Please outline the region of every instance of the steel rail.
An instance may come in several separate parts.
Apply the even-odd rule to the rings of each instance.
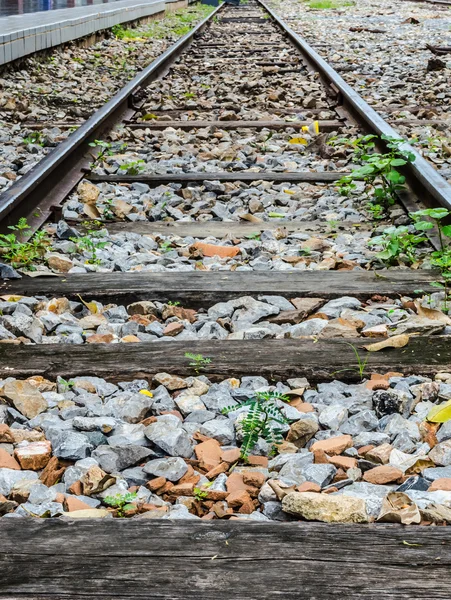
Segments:
[[[19,218],[26,213],[32,232],[46,221],[51,212],[51,206],[56,203],[53,199],[57,188],[63,189],[66,194],[73,188],[84,175],[81,169],[74,172],[75,167],[80,166],[83,157],[87,151],[87,144],[101,136],[102,132],[113,127],[130,108],[130,102],[137,91],[159,76],[181,54],[194,38],[221,9],[224,5],[220,5],[206,18],[153,61],[98,110],[74,132],[14,184],[0,195],[0,231],[5,231],[8,225],[16,224]]]
[[[256,0],[271,16],[276,23],[282,28],[293,43],[318,70],[330,85],[340,93],[343,106],[349,112],[372,133],[399,138],[403,137],[394,129],[349,85],[343,79],[300,35],[295,32],[262,0]],[[415,161],[405,166],[403,170],[413,191],[422,200],[426,200],[428,196],[430,201],[437,203],[451,211],[451,186],[425,158],[406,142],[400,147],[415,154]]]

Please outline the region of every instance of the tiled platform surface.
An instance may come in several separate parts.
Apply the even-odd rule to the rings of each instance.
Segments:
[[[108,28],[118,24],[153,15],[165,10],[166,6],[174,3],[163,0],[122,0],[107,4],[55,10],[44,12],[23,14],[0,18],[0,65],[30,54],[79,38],[89,35],[97,31]]]

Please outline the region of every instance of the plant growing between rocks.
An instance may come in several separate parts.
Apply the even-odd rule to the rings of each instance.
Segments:
[[[36,232],[29,240],[24,242],[20,241],[21,234],[27,232],[30,228],[25,218],[21,218],[15,226],[7,227],[16,233],[8,234],[0,234],[0,257],[4,258],[14,267],[26,267],[30,270],[36,270],[32,262],[42,259],[51,246],[51,240],[47,233],[43,231]]]
[[[139,159],[139,160],[127,162],[121,165],[119,168],[122,171],[127,175],[137,175],[143,171],[145,162],[144,160]]]
[[[86,252],[90,255],[86,262],[86,263],[94,265],[99,265],[101,262],[97,255],[97,251],[103,249],[109,243],[105,241],[103,242],[98,240],[93,237],[96,233],[99,235],[99,233],[90,229],[86,234],[87,235],[76,238],[71,236],[70,240],[75,243],[78,252],[82,253]]]
[[[203,370],[211,363],[211,358],[205,357],[201,354],[197,354],[186,352],[185,357],[190,360],[189,366],[193,368],[197,375]]]
[[[117,517],[122,518],[126,516],[126,511],[135,508],[135,505],[131,503],[136,499],[137,495],[138,494],[129,492],[123,495],[117,494],[114,496],[107,496],[103,499],[105,504],[112,507],[116,509]]]
[[[405,189],[405,177],[398,171],[398,167],[414,162],[416,156],[411,152],[402,150],[400,146],[405,143],[403,139],[382,135],[380,139],[386,142],[387,153],[379,153],[374,151],[377,139],[376,135],[367,135],[352,141],[351,145],[354,149],[354,157],[362,166],[343,177],[336,183],[341,194],[346,196],[356,189],[356,181],[365,181],[365,191],[372,189],[373,196],[367,208],[375,218],[381,218],[386,209],[395,204],[397,192]]]
[[[371,239],[368,243],[371,246],[378,246],[382,248],[375,256],[388,265],[394,264],[398,259],[402,258],[404,263],[410,265],[417,261],[416,250],[417,246],[427,241],[426,237],[409,232],[409,226],[401,226],[397,227],[393,226],[384,230],[382,234]]]
[[[243,440],[240,452],[242,460],[247,460],[250,453],[260,437],[272,446],[271,450],[271,454],[275,454],[277,445],[283,442],[283,437],[282,430],[279,425],[283,426],[288,424],[288,420],[277,405],[277,401],[289,402],[289,398],[281,393],[275,392],[256,392],[254,397],[238,406],[230,406],[223,409],[222,413],[226,415],[231,412],[243,407],[249,407],[249,411],[246,413],[241,425]]]

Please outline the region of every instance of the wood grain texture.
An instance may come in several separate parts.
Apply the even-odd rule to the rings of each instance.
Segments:
[[[239,172],[222,172],[218,171],[213,173],[180,173],[127,175],[119,173],[115,175],[103,175],[91,174],[86,177],[93,182],[139,182],[158,185],[168,183],[200,182],[207,181],[237,182],[241,181],[245,182],[262,181],[291,182],[333,182],[348,174],[348,172]]]
[[[289,600],[429,600],[449,600],[451,580],[451,542],[447,528],[387,525],[328,525],[316,523],[180,522],[137,520],[73,521],[60,520],[2,519],[0,523],[0,600],[7,600],[170,600],[268,600],[278,598]]]
[[[0,281],[0,294],[62,296],[78,299],[79,293],[85,299],[96,299],[103,302],[129,303],[139,300],[180,301],[182,305],[192,307],[208,307],[215,303],[245,295],[281,295],[288,298],[301,297],[319,297],[330,299],[345,296],[352,296],[365,299],[375,294],[395,296],[413,294],[420,289],[429,294],[437,290],[429,284],[437,280],[438,275],[432,271],[379,271],[379,278],[372,272],[358,270],[341,272],[329,271],[279,272],[275,271],[233,272],[207,272],[197,271],[185,273],[127,273],[117,272],[102,274],[68,274],[61,277],[44,277],[36,278],[24,277],[20,280]]]
[[[184,376],[195,374],[186,357],[185,352],[199,353],[212,360],[201,373],[215,380],[227,377],[238,377],[246,375],[260,375],[282,381],[289,377],[305,376],[312,382],[330,380],[338,377],[346,381],[360,381],[355,354],[349,342],[359,348],[372,341],[365,338],[325,340],[308,339],[299,339],[170,341],[121,344],[69,345],[28,345],[12,346],[8,344],[0,344],[0,377],[14,376],[18,378],[34,375],[73,377],[80,375],[89,375],[107,378],[115,381],[138,376],[150,377],[156,373],[163,371]],[[451,371],[451,344],[448,336],[411,337],[407,346],[400,349],[392,349],[371,353],[365,373],[396,371],[404,374],[435,375],[436,371]],[[366,356],[366,350],[360,350],[362,356]]]
[[[205,120],[200,121],[167,121],[150,120],[139,122],[127,123],[127,128],[138,129],[163,130],[170,127],[173,128],[187,130],[212,127],[222,130],[234,130],[239,128],[270,129],[278,130],[291,128],[296,129],[302,129],[302,127],[310,125],[308,121],[299,121],[293,122],[277,120],[245,121],[223,121],[213,120],[209,121]],[[340,121],[324,120],[318,122],[320,132],[332,132],[344,126],[344,123]]]
[[[273,219],[269,221],[263,221],[255,223],[244,221],[200,221],[186,222],[182,221],[166,222],[160,221],[154,222],[146,221],[105,223],[109,233],[126,232],[131,232],[143,235],[149,234],[176,235],[182,237],[191,236],[199,238],[205,238],[211,236],[221,239],[227,235],[232,238],[241,238],[252,234],[284,228],[290,233],[318,232],[325,232],[329,230],[326,222],[317,220],[306,221],[279,219]],[[337,231],[348,231],[353,225],[353,221],[348,221],[337,226]],[[363,231],[359,223],[359,232]]]

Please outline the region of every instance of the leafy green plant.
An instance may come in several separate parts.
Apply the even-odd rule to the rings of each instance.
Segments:
[[[138,159],[140,160],[126,162],[119,167],[121,171],[126,171],[124,172],[128,175],[137,175],[141,172],[143,171],[145,162],[144,160]]]
[[[160,242],[159,247],[159,248],[162,253],[166,253],[172,250],[172,242],[169,240],[164,240]]]
[[[193,493],[196,500],[201,501],[207,498],[209,492],[198,487],[194,487]]]
[[[383,249],[375,255],[384,262],[389,265],[393,264],[401,255],[408,264],[412,264],[417,260],[416,251],[416,247],[423,242],[428,241],[426,237],[409,232],[409,226],[401,226],[397,227],[393,226],[384,230],[382,234],[371,239],[368,243],[371,246],[379,246]]]
[[[70,240],[76,244],[77,250],[81,253],[87,252],[90,255],[86,262],[89,264],[100,264],[101,262],[97,255],[97,251],[103,249],[109,243],[106,241],[100,241],[94,237],[95,234],[99,235],[99,233],[93,230],[88,230],[85,236],[79,237],[71,237]]]
[[[438,207],[440,208],[433,208],[421,210],[410,214],[415,223],[415,228],[419,231],[425,231],[434,229],[434,224],[438,231],[441,252],[445,252],[450,244],[445,244],[445,237],[451,238],[451,225],[443,224],[443,220],[447,219],[451,216],[451,212],[445,208]],[[433,222],[423,220],[424,216],[430,218]]]
[[[376,209],[377,213],[381,211],[380,207],[387,208],[395,203],[396,193],[405,189],[405,178],[396,168],[415,161],[415,155],[411,152],[402,150],[400,146],[404,143],[403,139],[382,135],[381,139],[386,141],[387,153],[374,152],[376,136],[368,135],[358,139],[352,144],[354,148],[354,158],[363,165],[354,170],[350,174],[343,177],[336,183],[341,195],[347,195],[357,188],[355,181],[365,181],[367,190],[370,186],[373,191],[373,204],[380,206]]]
[[[69,391],[70,391],[71,388],[75,386],[75,382],[72,380],[65,380],[64,378],[60,377],[58,379],[58,384],[60,388],[63,393]]]
[[[261,437],[272,446],[271,452],[274,453],[278,444],[282,443],[283,439],[282,431],[280,425],[284,425],[288,424],[288,420],[277,405],[277,401],[289,402],[289,398],[281,393],[275,392],[256,392],[254,397],[243,403],[239,406],[230,406],[223,409],[221,413],[226,414],[234,411],[242,407],[249,407],[249,411],[246,414],[241,424],[243,436],[243,440],[240,452],[242,460],[247,460],[250,453],[260,437]]]
[[[451,235],[451,226],[445,223],[451,216],[451,211],[441,207],[416,211],[410,215],[414,221],[414,226],[416,230],[423,232],[437,228],[440,247],[431,253],[431,266],[436,267],[441,271],[443,282],[435,282],[435,286],[443,290],[444,294],[444,300],[442,309],[447,313],[449,312],[448,299],[449,301],[449,290],[451,279],[451,247],[450,243]],[[432,221],[423,220],[428,217]]]
[[[44,137],[42,133],[37,131],[29,134],[27,137],[23,138],[23,142],[28,145],[33,144],[38,145],[43,147],[44,145]]]
[[[122,25],[119,24],[115,25],[111,28],[111,31],[116,38],[119,39],[123,39],[128,36],[127,35],[127,31]]]
[[[167,304],[169,306],[180,306],[180,301],[168,301]]]
[[[20,240],[21,234],[27,232],[30,228],[25,218],[21,218],[15,226],[10,226],[7,228],[18,233],[4,234],[0,234],[0,256],[4,257],[13,267],[26,267],[34,271],[33,261],[42,259],[51,246],[51,240],[47,233],[43,231],[38,231],[27,241],[23,242]]]
[[[211,363],[211,358],[204,357],[202,354],[197,354],[186,352],[185,357],[190,360],[189,366],[193,368],[197,375],[203,370]]]
[[[131,503],[136,499],[137,495],[136,493],[130,493],[130,492],[123,495],[117,494],[114,496],[106,496],[103,501],[107,505],[112,507],[116,509],[118,517],[123,518],[125,517],[125,511],[135,508],[135,505]]]

